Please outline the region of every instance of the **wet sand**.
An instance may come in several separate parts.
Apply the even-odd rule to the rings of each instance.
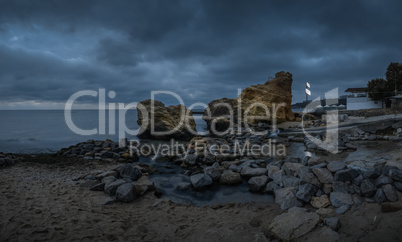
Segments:
[[[79,186],[83,182],[71,180],[97,170],[102,171],[109,170],[119,164],[110,164],[91,162],[86,163],[80,162],[45,164],[26,162],[0,170],[0,241],[55,241],[59,240],[90,241],[96,240],[101,241],[267,241],[271,239],[267,229],[270,223],[274,217],[284,212],[274,203],[261,203],[229,204],[221,206],[209,206],[203,207],[179,205],[166,200],[155,197],[153,193],[149,193],[130,204],[118,203],[107,205],[102,205],[109,197],[102,192],[94,192]],[[364,204],[360,208],[355,208],[339,216],[342,226],[338,232],[342,241],[401,241],[402,211],[391,213],[381,213],[379,204]],[[302,241],[315,239],[328,240],[320,232],[320,224],[311,232],[297,240]]]

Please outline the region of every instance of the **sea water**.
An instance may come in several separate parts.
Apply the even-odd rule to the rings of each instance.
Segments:
[[[0,152],[9,153],[52,153],[61,149],[90,139],[97,140],[103,140],[110,139],[114,141],[119,141],[119,119],[118,110],[115,111],[115,123],[114,132],[110,132],[109,127],[109,114],[106,110],[105,129],[105,134],[83,135],[74,133],[67,125],[64,114],[64,110],[0,110]],[[99,114],[98,110],[73,110],[71,113],[73,122],[78,128],[88,130],[95,128],[99,130]],[[139,127],[137,123],[137,110],[131,109],[126,112],[124,123],[129,130],[137,130]],[[200,119],[200,115],[194,115],[196,118],[197,131],[201,132],[206,130],[206,123]],[[135,135],[126,134],[125,137],[131,140],[139,140]]]

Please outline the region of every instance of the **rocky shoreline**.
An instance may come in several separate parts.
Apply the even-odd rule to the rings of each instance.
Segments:
[[[364,159],[346,163],[326,158],[325,152],[318,153],[314,156],[294,156],[272,157],[251,156],[245,157],[235,156],[229,152],[226,156],[217,156],[212,159],[203,150],[217,143],[234,144],[238,137],[244,137],[244,142],[265,142],[275,140],[274,144],[283,144],[294,143],[289,139],[268,136],[257,138],[245,131],[239,135],[223,137],[197,137],[188,143],[187,149],[180,155],[167,155],[156,158],[161,162],[179,165],[183,168],[182,173],[188,177],[187,182],[176,183],[176,189],[181,191],[204,190],[215,184],[229,185],[234,186],[246,182],[251,193],[274,194],[275,202],[285,212],[276,216],[266,225],[264,238],[277,238],[283,240],[292,240],[304,237],[311,233],[322,238],[341,239],[344,235],[338,233],[343,220],[339,217],[352,212],[356,212],[369,204],[378,203],[385,212],[401,210],[400,202],[402,187],[402,171],[397,167],[386,164],[390,157],[385,156],[376,160],[368,160]],[[150,196],[159,197],[163,195],[148,176],[159,172],[153,167],[139,162],[143,157],[139,156],[127,157],[122,154],[130,154],[129,147],[123,148],[124,141],[119,142],[90,140],[62,150],[54,155],[52,159],[75,159],[78,163],[99,162],[104,164],[115,163],[115,168],[109,170],[97,169],[73,178],[82,187],[96,194],[100,191],[109,197],[103,200],[102,204],[110,206],[115,203],[131,203]],[[22,164],[28,160],[24,156],[20,156],[19,160],[15,164]],[[359,141],[351,140],[352,145]],[[367,140],[367,142],[380,142],[373,140]],[[345,152],[354,153],[353,149]],[[18,160],[18,155],[13,157]],[[360,145],[356,145],[357,151]]]

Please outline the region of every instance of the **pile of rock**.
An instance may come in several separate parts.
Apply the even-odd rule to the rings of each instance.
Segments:
[[[243,183],[243,179],[250,179],[249,183],[250,185],[250,191],[257,192],[262,191],[269,179],[260,179],[260,176],[267,174],[266,164],[270,161],[264,159],[256,160],[252,160],[245,158],[240,160],[216,162],[211,166],[207,166],[203,168],[203,172],[191,175],[188,182],[182,182],[176,185],[178,190],[187,190],[192,188],[197,189],[203,189],[213,184],[236,185]]]
[[[275,194],[275,201],[279,204],[282,209],[288,209],[295,206],[301,206],[306,203],[310,203],[313,207],[320,208],[331,205],[337,209],[337,213],[343,213],[349,209],[354,203],[362,203],[361,197],[365,197],[368,202],[374,201],[380,203],[387,201],[396,202],[398,199],[397,190],[402,192],[402,171],[395,167],[385,165],[385,162],[370,163],[358,162],[347,165],[340,161],[327,162],[323,159],[318,157],[309,158],[303,159],[303,163],[281,162],[275,162],[267,165],[268,177],[273,181],[268,182],[265,189],[266,192],[271,192]]]
[[[123,139],[119,142],[115,142],[111,140],[107,139],[106,141],[99,141],[89,140],[67,148],[61,149],[57,154],[67,157],[72,158],[72,157],[81,158],[88,160],[101,160],[108,161],[117,160],[122,162],[133,161],[137,161],[138,157],[136,153],[130,154],[130,147],[128,144],[127,139]]]
[[[0,154],[0,168],[2,168],[14,165],[17,162],[21,161],[25,161],[26,159],[23,157],[19,157],[15,155],[8,155],[1,153]]]
[[[98,174],[91,174],[85,177],[85,182],[80,186],[87,187],[93,191],[103,191],[107,194],[113,198],[107,203],[115,202],[113,201],[122,202],[132,202],[138,197],[146,193],[146,192],[155,190],[154,184],[149,180],[148,176],[143,175],[142,171],[140,171],[144,169],[142,167],[133,165],[128,163],[114,170],[108,171]]]
[[[348,139],[352,141],[361,140],[367,141],[388,140],[396,142],[401,141],[402,141],[402,128],[395,128],[393,135],[380,135],[375,133],[377,132],[367,132],[359,128],[355,128],[350,131],[348,135]],[[397,127],[394,125],[393,125],[393,126]]]
[[[320,151],[330,151],[335,153],[339,153],[345,150],[355,150],[358,148],[351,143],[351,135],[349,134],[339,132],[323,132],[319,134],[312,138],[304,137],[304,142],[307,150]]]
[[[305,128],[322,127],[326,126],[327,124],[328,123],[324,120],[310,120],[312,121],[307,121],[303,122],[303,127],[302,124],[295,126],[295,127],[300,129]]]
[[[216,162],[211,166],[204,167],[203,172],[191,176],[188,182],[177,184],[177,190],[198,189],[203,189],[215,183],[234,185],[247,181],[251,192],[270,193],[275,195],[275,202],[279,204],[282,209],[287,209],[308,204],[316,208],[324,208],[331,205],[337,208],[336,212],[340,214],[345,212],[355,204],[359,205],[364,201],[382,203],[386,201],[396,202],[398,198],[397,191],[402,191],[402,170],[395,167],[385,165],[385,161],[364,162],[360,161],[347,165],[343,162],[337,161],[328,162],[321,157],[305,157],[301,159],[297,157],[288,157],[284,160],[274,161],[265,159],[253,160],[244,158],[240,160]]]

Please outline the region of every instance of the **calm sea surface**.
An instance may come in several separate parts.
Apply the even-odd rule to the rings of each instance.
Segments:
[[[85,135],[76,134],[71,130],[66,123],[64,115],[64,110],[30,110],[26,111],[22,110],[0,110],[0,152],[11,153],[38,153],[55,152],[62,148],[90,139],[99,140],[112,139],[110,140],[119,141],[119,114],[117,109],[115,112],[115,123],[114,134],[110,130],[109,114],[106,110],[105,129],[105,134]],[[96,128],[99,132],[99,114],[98,110],[72,110],[72,121],[78,128],[88,130]],[[126,114],[124,123],[129,130],[136,130],[139,128],[137,122],[137,114],[136,110],[129,110]],[[206,125],[204,121],[196,118],[197,130],[202,131],[206,130]],[[135,135],[125,134],[129,140],[138,139]]]

